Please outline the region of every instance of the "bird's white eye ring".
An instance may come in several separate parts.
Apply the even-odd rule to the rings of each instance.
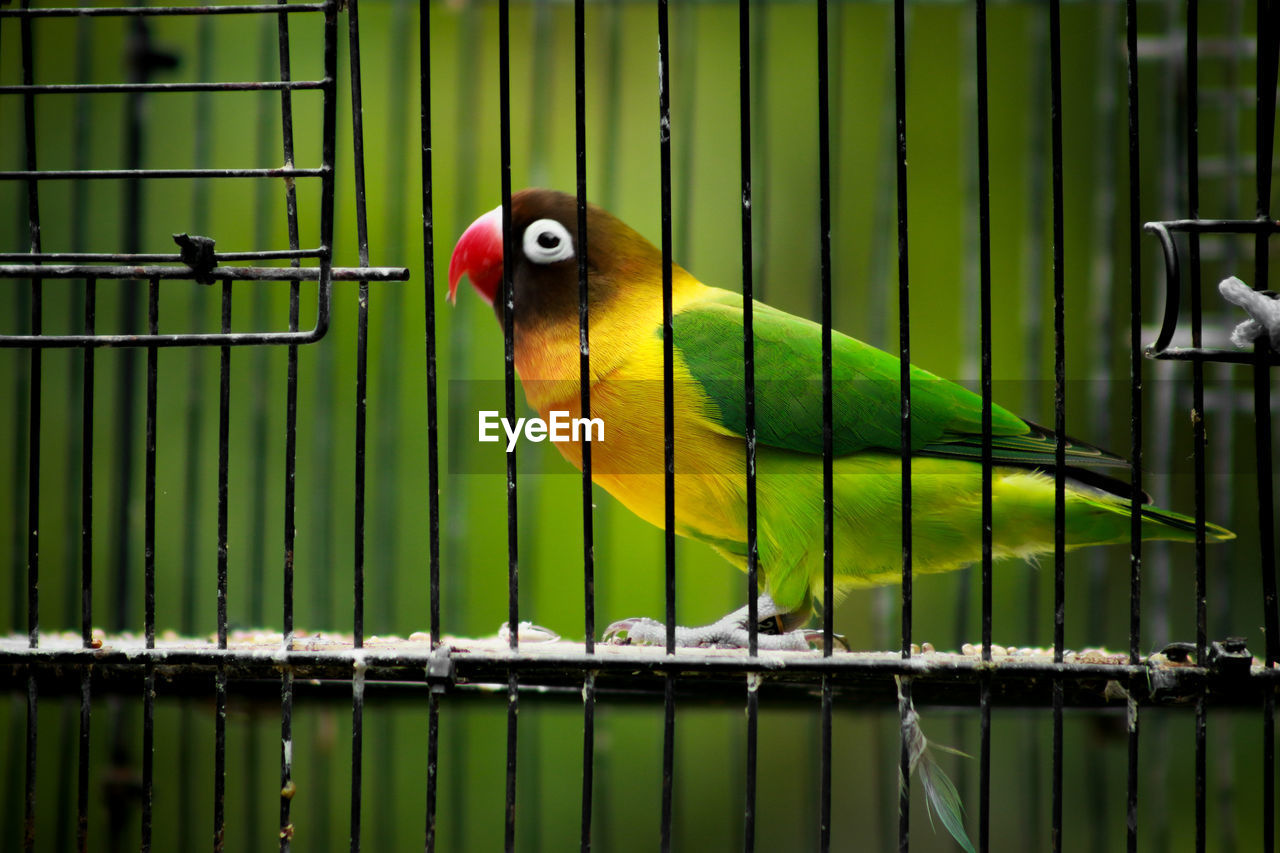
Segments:
[[[548,264],[566,260],[574,257],[573,241],[568,231],[560,222],[549,218],[535,221],[526,228],[523,238],[523,252],[529,260],[538,264]]]

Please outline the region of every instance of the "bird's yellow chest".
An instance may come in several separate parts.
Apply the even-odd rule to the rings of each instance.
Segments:
[[[590,416],[601,423],[597,432],[579,432],[579,439],[555,443],[558,450],[577,468],[582,469],[583,437],[591,433],[592,479],[643,519],[662,527],[665,507],[664,385],[662,379],[662,340],[656,336],[632,337],[627,353],[611,353],[611,367],[601,375],[592,369]],[[714,407],[677,354],[674,366],[674,450],[676,477],[676,521],[682,532],[736,541],[745,538],[743,504],[745,453],[741,439],[716,429]],[[568,411],[572,417],[581,417],[580,391],[575,347],[570,371],[568,353],[561,354],[558,365],[551,364],[549,348],[542,347],[538,363],[517,363],[528,403],[548,420],[552,411]]]

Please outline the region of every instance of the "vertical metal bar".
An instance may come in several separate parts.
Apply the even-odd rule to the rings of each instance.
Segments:
[[[739,43],[739,99],[742,289],[745,412],[745,465],[746,469],[748,654],[752,656],[758,655],[758,550],[757,527],[756,436],[753,287],[751,131],[750,40],[750,0],[738,0]],[[756,679],[749,673],[746,685],[747,727],[743,847],[748,853],[755,849],[759,698]]]
[[[296,787],[292,779],[293,759],[293,670],[286,667],[282,675],[281,690],[281,745],[279,824],[278,836],[281,853],[286,853],[292,849],[293,827],[291,820],[291,803]],[[286,642],[286,648],[292,649],[292,639]],[[286,630],[286,636],[291,638],[292,630]]]
[[[1138,664],[1141,621],[1141,515],[1142,405],[1141,302],[1141,191],[1140,173],[1137,29],[1137,0],[1126,0],[1127,93],[1128,99],[1128,152],[1130,296],[1130,447],[1132,493],[1130,519],[1130,608],[1129,659],[1131,664]],[[1133,853],[1137,848],[1137,808],[1138,790],[1139,718],[1137,705],[1131,700],[1129,704],[1127,801],[1127,849]]]
[[[579,380],[581,417],[590,419],[590,343],[589,339],[587,181],[585,84],[585,0],[574,0],[575,142],[579,326]],[[592,489],[592,466],[591,443],[584,440],[582,444],[582,501],[585,652],[594,654],[595,594],[594,535]],[[595,701],[595,674],[589,670],[585,675],[583,690],[583,743],[580,836],[580,850],[585,853],[591,849],[595,752],[594,733]]]
[[[902,526],[902,617],[901,621],[902,657],[909,658],[911,654],[912,618],[911,464],[910,383],[909,270],[908,247],[906,118],[905,0],[895,0],[894,14],[895,28],[895,89],[897,201],[898,285],[900,385],[901,522]]]
[[[329,0],[325,7],[324,42],[324,67],[322,151],[322,165],[327,170],[321,182],[320,240],[324,250],[320,260],[320,279],[318,293],[317,323],[328,325],[331,299],[331,272],[333,260],[335,182],[334,178],[336,138],[337,78],[337,0]],[[320,545],[316,558],[315,608],[316,618],[327,621],[338,618],[333,607],[334,567],[335,563],[332,531],[335,527],[334,475],[335,461],[332,430],[324,418],[315,425],[314,453],[318,458],[314,493],[320,497],[313,505],[314,519]],[[338,404],[331,388],[335,382],[334,356],[331,347],[320,346],[315,350],[315,385],[333,406]],[[330,814],[333,785],[327,773],[322,773],[315,786],[318,814]],[[316,718],[316,737],[323,729],[323,722]],[[332,762],[332,754],[326,751],[323,756],[325,764]]]
[[[768,127],[769,103],[765,85],[756,85],[754,95],[756,107],[752,115],[754,140],[752,148],[752,161],[761,165],[758,174],[768,174],[770,161]],[[769,4],[758,4],[758,24],[752,33],[751,63],[756,81],[768,80],[768,24]],[[753,248],[753,261],[758,280],[752,285],[762,300],[766,298],[767,279],[763,275],[768,266],[768,245],[763,243]],[[753,207],[767,207],[768,185],[753,186]]]
[[[1050,83],[1051,188],[1053,213],[1052,237],[1054,341],[1054,401],[1055,423],[1054,474],[1054,661],[1059,664],[1063,661],[1065,636],[1065,381],[1065,307],[1063,149],[1062,132],[1061,25],[1059,0],[1051,0],[1049,9]],[[1053,762],[1051,843],[1055,851],[1062,849],[1064,783],[1063,778],[1063,715],[1064,684],[1061,677],[1055,677],[1053,683]]]
[[[1280,657],[1280,615],[1277,611],[1275,509],[1272,476],[1273,472],[1270,367],[1271,347],[1265,335],[1256,340],[1253,380],[1260,556],[1266,641],[1266,665],[1273,668]],[[1257,6],[1256,131],[1257,215],[1260,220],[1270,220],[1278,50],[1277,39],[1280,20],[1274,3],[1260,2]],[[1270,690],[1264,698],[1263,744],[1263,850],[1275,850],[1275,698]],[[1255,288],[1266,291],[1269,287],[1268,236],[1260,232],[1255,243]]]
[[[430,2],[419,0],[420,132],[424,277],[426,383],[427,400],[429,555],[429,611],[431,646],[434,651],[440,641],[440,531],[437,387],[433,185],[431,119],[431,59]],[[425,850],[430,853],[435,851],[439,736],[439,704],[437,692],[431,690],[428,703],[428,745]]]
[[[325,11],[324,68],[325,76],[322,141],[322,167],[326,170],[322,178],[320,232],[324,251],[320,259],[320,279],[318,289],[317,328],[327,329],[330,321],[331,275],[333,256],[334,187],[336,133],[337,69],[337,0],[328,0]]]
[[[216,619],[217,641],[219,649],[227,647],[228,545],[228,493],[231,347],[225,345],[220,347],[218,465],[217,499],[217,608]],[[222,283],[221,296],[221,329],[224,334],[229,333],[231,328],[232,282],[227,280]]]
[[[158,348],[150,345],[147,349],[146,384],[146,430],[144,488],[144,633],[146,649],[155,649],[155,532]],[[146,665],[143,706],[141,849],[145,852],[151,850],[153,816],[155,675],[154,662],[149,659]],[[152,278],[148,287],[148,334],[158,335],[159,279]]]
[[[659,134],[662,254],[663,320],[664,448],[664,505],[666,632],[666,649],[669,654],[674,653],[676,616],[675,609],[675,545],[674,406],[672,303],[672,228],[669,75],[668,0],[658,0],[659,74]]]
[[[438,647],[440,640],[440,532],[436,339],[433,188],[431,127],[431,70],[430,3],[422,0],[419,5],[420,104],[425,324],[428,436],[429,591],[429,611],[432,650]],[[437,692],[431,690],[428,704],[428,746],[425,850],[429,853],[435,851],[438,761],[439,749],[439,702]]]
[[[24,850],[29,852],[35,850],[37,748],[38,695],[35,671],[28,666],[26,718],[26,757],[25,780]]]
[[[436,690],[430,690],[428,701],[428,744],[426,825],[424,850],[428,853],[433,853],[436,849],[436,808],[438,784],[439,724],[439,699]]]
[[[584,703],[583,720],[583,766],[582,777],[580,837],[580,850],[585,853],[592,848],[593,793],[595,762],[594,736],[595,728],[595,671],[588,671],[584,677],[583,698]]]
[[[76,850],[80,853],[86,853],[89,849],[89,825],[88,827],[90,768],[91,689],[89,667],[84,667],[81,672],[81,690],[77,787],[77,833]]]
[[[295,540],[298,372],[298,346],[290,344],[287,353],[283,548],[284,552],[282,629],[286,651],[294,647],[294,552]],[[286,666],[281,675],[281,754],[279,820],[279,846],[282,853],[292,850],[291,802],[296,787],[292,779],[293,760],[293,671]],[[284,89],[281,93],[282,145],[285,162],[294,162],[294,150],[291,91]],[[291,66],[288,15],[282,12],[277,17],[278,50],[280,80],[291,80]],[[300,244],[295,184],[286,181],[286,214],[290,248],[297,249]],[[289,330],[296,331],[299,327],[299,283],[290,284],[289,305]],[[291,265],[300,266],[300,259],[293,259]]]
[[[39,577],[39,498],[42,397],[41,389],[42,351],[36,347],[29,352],[28,455],[27,600],[28,646],[35,649],[39,643],[38,581]],[[35,672],[29,668],[27,676],[26,757],[24,835],[24,850],[33,851],[35,846],[38,693]],[[29,90],[23,98],[26,169],[32,172],[37,169],[34,95]],[[27,182],[27,203],[29,246],[33,254],[41,251],[38,181],[32,179]],[[30,18],[24,17],[20,22],[23,85],[32,85],[34,60]],[[42,334],[42,282],[38,278],[30,281],[31,301],[31,330],[34,335]],[[29,0],[23,0],[22,9],[29,9]]]
[[[367,280],[359,283],[357,327],[355,433],[356,440],[354,498],[355,513],[354,526],[354,647],[363,648],[364,596],[365,508],[367,345],[369,287]],[[353,128],[354,166],[359,263],[362,268],[369,266],[369,255],[365,192],[363,144],[363,120],[358,19],[358,0],[348,0],[349,42]]]
[[[1206,438],[1203,361],[1192,361],[1192,420],[1196,534],[1195,543],[1196,661],[1199,666],[1207,666],[1206,511]],[[1192,220],[1199,217],[1198,74],[1198,0],[1186,0],[1186,150],[1188,215]],[[1206,837],[1207,693],[1203,689],[1197,698],[1195,713],[1195,774],[1194,795],[1196,851],[1201,853],[1206,850]],[[1200,236],[1193,232],[1188,235],[1192,347],[1202,347],[1202,312],[1200,286]]]
[[[514,417],[515,407],[514,384],[514,317],[515,308],[513,276],[514,264],[514,237],[512,230],[510,83],[510,43],[509,0],[499,0],[500,165],[502,198],[503,255],[504,392],[507,418]],[[519,648],[517,456],[514,449],[507,453],[508,611],[509,643],[512,651]],[[516,674],[513,669],[508,675],[508,695],[504,846],[509,853],[515,849],[518,730],[518,686]]]
[[[912,486],[911,481],[910,350],[907,182],[905,0],[894,0],[894,68],[895,90],[897,207],[900,416],[902,575],[901,656],[907,659],[911,654],[912,616]],[[902,781],[899,794],[899,850],[903,853],[909,849],[910,825],[910,750],[905,726],[906,712],[911,700],[911,682],[904,679],[902,690],[905,701],[901,702],[899,769]]]
[[[828,0],[818,0],[818,34],[819,202],[819,251],[821,306],[822,417],[823,425],[823,506],[824,590],[823,657],[830,657],[833,649],[834,600],[833,596],[834,552],[834,482],[833,475],[834,453],[834,401],[832,355],[832,331],[833,319],[831,281],[831,193]]]
[[[356,373],[354,519],[353,644],[357,650],[363,647],[364,628],[366,459],[366,418],[369,285],[367,280],[361,280],[358,292]],[[349,58],[351,81],[353,152],[358,249],[360,267],[369,267],[369,256],[365,185],[361,70],[358,16],[358,0],[348,0]],[[355,853],[361,850],[364,688],[363,666],[357,663],[352,696],[352,766],[350,850]]]
[[[668,0],[657,0],[659,83],[659,133],[663,313],[664,511],[664,538],[666,651],[669,655],[675,652],[676,606],[675,586],[674,340],[672,317],[673,312],[671,163],[670,136]],[[675,710],[673,676],[667,673],[664,685],[664,722],[660,849],[665,852],[671,848],[674,768]]]
[[[824,852],[830,850],[832,785],[831,778],[832,720],[833,693],[830,678],[824,674],[821,686],[820,735],[820,755],[826,759],[820,766],[819,797],[819,825],[818,842],[819,850]]]
[[[504,394],[506,415],[511,418],[515,411],[514,388],[514,287],[512,282],[514,241],[512,232],[511,185],[509,0],[499,0],[501,159],[503,250]],[[519,601],[518,596],[518,520],[516,455],[513,450],[507,454],[508,566],[509,596],[508,607],[509,644],[512,649],[518,648]]]
[[[986,1],[977,0],[975,7],[975,45],[976,83],[979,226],[979,308],[982,409],[982,566],[982,659],[991,661],[993,580],[992,575],[993,545],[992,469],[992,328],[991,307],[988,89]],[[989,673],[984,671],[980,680],[979,827],[979,850],[986,851],[990,844],[991,685]]]
[[[42,349],[33,347],[29,354],[30,387],[28,449],[28,458],[27,591],[28,642],[31,648],[37,647],[39,642],[38,616],[39,544],[38,536],[40,520],[39,505],[41,419],[42,411]],[[23,98],[26,170],[34,172],[37,168],[37,153],[34,94],[27,90]],[[41,252],[41,235],[38,182],[33,178],[27,181],[27,204],[29,251],[35,254]],[[22,63],[23,85],[33,85],[33,67],[34,61],[30,18],[21,18]],[[33,278],[30,282],[31,304],[31,334],[42,335],[43,295],[42,280]],[[24,0],[23,9],[29,8],[29,0]]]
[[[87,383],[84,360],[67,360],[67,380],[68,406],[65,454],[68,468],[67,487],[63,492],[64,516],[68,523],[80,513],[82,539],[79,568],[74,559],[66,560],[65,600],[66,608],[65,625],[75,623],[80,608],[77,603],[81,590],[85,568],[91,560],[91,550],[86,557],[83,540],[85,529],[91,522],[91,511],[83,507],[86,480],[84,463],[85,443],[85,411],[84,390]],[[74,98],[72,129],[72,169],[81,170],[88,168],[90,111],[88,93],[77,93]],[[73,181],[70,190],[70,247],[73,252],[85,251],[88,210],[86,181]],[[60,812],[66,815],[70,810],[68,803],[73,785],[71,768],[77,743],[71,732],[73,707],[66,704],[62,730],[59,735],[59,775],[68,799],[60,807]],[[89,83],[93,56],[91,46],[91,20],[82,17],[77,23],[73,49],[75,54],[75,83]],[[85,293],[73,285],[68,308],[69,329],[85,319]],[[55,843],[58,850],[72,849],[70,821],[58,821]],[[83,431],[78,438],[70,427],[79,415]],[[79,491],[71,486],[77,467],[81,478]],[[82,699],[87,671],[81,670]],[[77,833],[79,833],[79,805],[77,801]],[[91,279],[85,279],[85,291],[91,286]],[[85,347],[86,354],[94,348]]]
[[[822,415],[823,563],[823,657],[831,657],[834,643],[834,404],[832,352],[831,211],[829,21],[827,0],[817,0],[817,63],[819,171],[819,260],[821,315]],[[829,675],[823,674],[820,713],[819,822],[819,850],[830,850],[831,838],[832,767],[832,694]]]
[[[92,647],[92,528],[94,392],[94,346],[85,346],[83,353],[81,484],[81,620],[82,648]],[[90,668],[86,667],[81,670],[81,693],[77,793],[77,851],[88,853],[88,830],[91,700]],[[85,284],[84,328],[87,335],[96,334],[96,280],[88,279]]]
[[[155,573],[156,423],[158,364],[158,348],[150,345],[147,349],[146,386],[146,436],[144,468],[144,635],[146,647],[150,649],[155,647]],[[156,336],[158,325],[159,279],[152,278],[148,286],[148,333]]]
[[[426,379],[428,430],[429,600],[429,616],[432,649],[438,646],[440,638],[440,543],[439,446],[437,396],[436,327],[434,245],[434,221],[431,120],[431,66],[430,2],[419,0],[419,17],[421,158],[422,184]]]
[[[352,853],[359,853],[361,845],[362,771],[364,697],[365,683],[365,666],[361,657],[357,657],[353,668],[352,691],[352,772],[350,810],[350,838],[349,848]]]
[[[1271,419],[1269,369],[1270,345],[1263,336],[1254,344],[1257,355],[1254,368],[1255,437],[1258,447],[1258,504],[1264,617],[1267,631],[1267,665],[1272,667],[1280,658],[1280,618],[1277,614],[1277,598],[1275,568],[1275,515],[1272,482]],[[1277,12],[1272,3],[1260,2],[1257,7],[1256,169],[1257,173],[1257,215],[1259,219],[1269,219],[1271,186],[1274,121],[1276,106],[1275,86],[1277,74]],[[1255,250],[1255,288],[1266,290],[1269,284],[1269,257],[1266,234],[1258,232]]]
[[[1130,333],[1130,445],[1132,489],[1131,512],[1130,660],[1134,664],[1138,662],[1141,624],[1140,598],[1141,590],[1141,522],[1140,507],[1141,481],[1140,473],[1142,442],[1141,373],[1141,248],[1139,238],[1141,217],[1138,88],[1137,17],[1136,0],[1126,0],[1126,34],[1128,55],[1127,74],[1128,81],[1129,215],[1130,286],[1131,290]]]
[[[221,346],[220,351],[218,467],[217,552],[217,644],[219,649],[227,649],[228,539],[228,480],[229,458],[230,382],[230,346]],[[226,740],[227,674],[225,665],[219,665],[215,677],[215,751],[213,827],[213,846],[215,853],[223,849],[225,834]],[[225,334],[231,329],[232,280],[222,282],[221,299],[221,331]]]
[[[1055,450],[1054,507],[1055,610],[1054,615],[1055,660],[1060,661],[1065,625],[1065,477],[1066,415],[1064,221],[1062,117],[1061,44],[1060,0],[1051,0],[1049,5],[1050,25],[1050,52],[1052,192],[1053,219],[1054,369]]]

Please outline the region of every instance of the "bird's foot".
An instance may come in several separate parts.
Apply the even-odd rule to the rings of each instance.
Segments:
[[[757,617],[758,621],[757,646],[760,650],[794,650],[803,651],[821,647],[823,636],[822,630],[785,630],[807,618],[807,614],[801,615],[782,613],[768,596],[761,596],[757,603]],[[675,646],[682,648],[749,648],[748,610],[744,607],[711,624],[698,627],[676,626],[675,631]],[[645,617],[637,617],[613,622],[604,633],[604,641],[617,644],[666,645],[667,629],[664,623]],[[842,636],[835,634],[835,641],[848,650],[848,644]]]
[[[749,632],[742,622],[727,617],[709,625],[694,627],[676,626],[675,631],[675,646],[682,648],[749,648]],[[604,641],[615,644],[665,645],[667,634],[665,623],[642,616],[613,622],[604,633]],[[810,650],[808,631],[798,630],[780,634],[767,634],[762,631],[757,634],[757,647],[762,650]]]

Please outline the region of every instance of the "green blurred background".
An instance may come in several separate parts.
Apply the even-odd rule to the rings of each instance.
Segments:
[[[360,9],[371,263],[410,268],[411,281],[370,286],[366,635],[427,630],[427,457],[416,6],[391,0],[365,0]],[[439,346],[443,630],[454,635],[491,635],[506,618],[505,482],[473,436],[479,388],[502,377],[501,335],[487,308],[468,291],[447,307],[443,276],[454,240],[471,220],[499,202],[497,5],[489,2],[430,5],[434,227]],[[1068,432],[1123,453],[1128,446],[1129,271],[1123,9],[1111,2],[1063,3],[1063,113]],[[911,3],[907,56],[912,359],[940,376],[978,379],[976,140],[973,11],[967,3]],[[997,1],[989,11],[993,362],[997,401],[1041,423],[1053,423],[1047,4]],[[831,4],[834,307],[838,329],[893,350],[897,337],[892,5],[880,1]],[[814,4],[754,2],[752,28],[756,296],[799,315],[817,317],[818,150]],[[708,284],[740,287],[737,5],[677,0],[670,8],[674,255]],[[301,631],[352,629],[356,284],[337,283],[330,335],[299,353],[296,621]],[[160,351],[156,554],[158,627],[201,636],[215,631],[218,350]],[[213,235],[221,251],[288,247],[279,182],[156,180],[144,184],[140,217],[130,221],[118,181],[46,182],[39,188],[44,251],[171,252],[174,231]],[[588,195],[657,242],[659,227],[655,9],[650,3],[587,3]],[[234,627],[281,626],[285,351],[266,347],[232,352],[229,616]],[[94,623],[109,630],[142,630],[142,352],[100,349],[95,357]],[[1210,549],[1209,637],[1244,636],[1260,651],[1255,458],[1247,371],[1208,367],[1209,517],[1239,532],[1238,541]],[[572,8],[564,2],[514,2],[511,12],[513,186],[574,187]],[[1202,10],[1202,214],[1253,217],[1254,3],[1235,0]],[[39,625],[46,631],[78,629],[81,353],[53,350],[43,354]],[[520,457],[521,617],[582,639],[580,478],[547,444],[525,444]],[[262,167],[282,162],[278,94],[153,94],[140,101],[144,167]],[[745,722],[742,705],[682,702],[677,725],[675,847],[692,851],[741,848]],[[497,850],[502,839],[505,703],[497,697],[443,700],[439,850]],[[661,703],[603,699],[597,712],[596,849],[651,849],[658,841]],[[1142,220],[1186,214],[1181,2],[1140,2]],[[518,847],[559,851],[577,846],[582,711],[576,702],[530,695],[520,705]],[[421,847],[426,781],[426,705],[370,691],[365,721],[365,843],[371,851]],[[888,849],[896,837],[896,712],[837,706],[832,839],[836,849]],[[816,846],[818,699],[809,704],[762,702],[758,845],[783,850]],[[161,699],[157,711],[156,849],[203,846],[212,830],[212,701]],[[346,848],[350,776],[349,703],[299,696],[295,713],[295,850]],[[1124,831],[1125,739],[1120,715],[1068,713],[1064,849],[1116,850]],[[1048,847],[1050,713],[1044,709],[993,713],[993,849]],[[0,585],[0,615],[25,633],[29,354],[0,350],[0,550],[11,581]],[[156,81],[277,79],[274,17],[154,18],[151,40],[178,61]],[[276,845],[279,706],[235,699],[229,723],[228,845],[250,851]],[[1150,851],[1192,847],[1193,719],[1191,711],[1144,714],[1139,844]],[[596,492],[597,623],[663,612],[663,534]],[[140,700],[94,699],[91,836],[95,850],[137,847]],[[1254,849],[1260,832],[1260,715],[1222,711],[1209,718],[1211,848]],[[1160,503],[1191,512],[1190,367],[1144,362],[1145,484]],[[124,166],[128,96],[41,96],[35,114],[40,169]],[[1115,548],[1068,557],[1066,646],[1128,647],[1128,552]],[[35,21],[36,82],[124,81],[127,19]],[[38,848],[66,849],[74,835],[76,701],[47,698],[40,707]],[[1195,637],[1192,548],[1145,548],[1142,649]],[[1052,644],[1052,567],[996,565],[994,641],[1008,646]],[[915,584],[915,638],[947,649],[979,638],[979,582],[968,570]],[[678,543],[680,621],[708,622],[745,601],[745,580],[702,545]],[[340,20],[336,263],[357,265],[346,17]],[[897,589],[852,592],[836,612],[836,625],[858,649],[895,646],[899,600]],[[25,702],[2,702],[0,847],[19,843]],[[1240,318],[1219,308],[1211,285],[1230,273],[1252,282],[1252,241],[1205,239],[1206,333],[1222,337]],[[160,331],[217,331],[218,289],[171,281],[161,284]],[[287,286],[243,283],[234,289],[234,330],[286,329]],[[129,307],[126,283],[98,282],[98,332],[143,331],[145,293]],[[314,15],[290,17],[293,78],[322,76],[322,30]],[[44,284],[44,331],[81,331],[83,283]],[[0,251],[27,250],[26,186],[0,180]],[[298,166],[319,165],[321,95],[298,91],[293,98]],[[976,753],[978,717],[974,709],[925,709],[929,736]],[[0,94],[0,169],[23,169],[22,100]],[[30,331],[30,288],[13,280],[0,288],[0,331]],[[1143,317],[1159,317],[1163,272],[1153,239],[1143,238]],[[0,84],[21,83],[19,26],[0,20]],[[303,246],[318,244],[319,182],[298,180]],[[917,850],[953,849],[916,803],[912,839]],[[977,762],[946,760],[972,811],[977,811]],[[315,285],[303,286],[303,327],[315,319]]]

